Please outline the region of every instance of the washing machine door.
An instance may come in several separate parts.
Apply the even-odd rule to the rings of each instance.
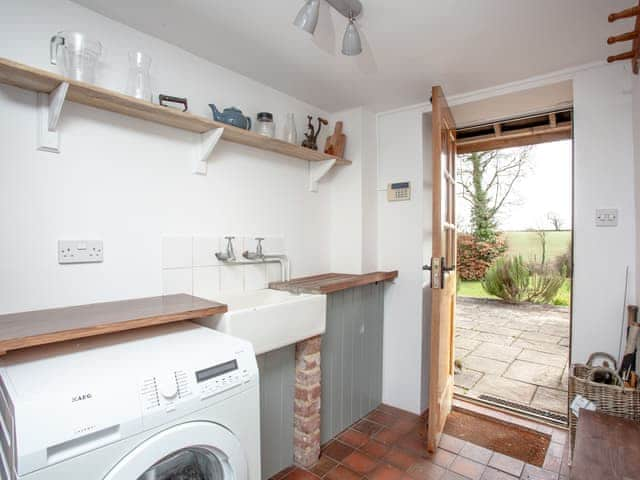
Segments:
[[[121,460],[108,474],[103,480],[248,480],[247,461],[239,441],[230,431],[218,424],[202,421],[197,421],[177,425],[155,435],[138,446]]]

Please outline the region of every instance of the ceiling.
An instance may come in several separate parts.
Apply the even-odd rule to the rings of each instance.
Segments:
[[[448,95],[469,92],[603,59],[608,55],[624,51],[626,45],[607,47],[606,37],[633,29],[631,20],[607,23],[607,14],[632,6],[630,0],[362,0],[364,12],[358,22],[363,41],[364,53],[357,57],[345,57],[339,53],[346,20],[323,2],[319,24],[313,37],[295,28],[292,22],[303,0],[101,0],[75,0],[80,4],[118,21],[183,48],[195,54],[330,112],[363,105],[379,111],[427,101],[432,84],[441,84]]]

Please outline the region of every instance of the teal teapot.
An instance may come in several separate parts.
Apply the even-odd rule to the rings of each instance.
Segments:
[[[210,109],[211,108],[214,120],[220,122],[228,124],[242,129],[249,130],[251,129],[251,118],[243,115],[242,111],[234,107],[225,108],[223,112],[220,112],[217,108],[215,104],[209,104]]]

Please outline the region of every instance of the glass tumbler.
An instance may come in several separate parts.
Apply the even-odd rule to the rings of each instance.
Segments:
[[[286,121],[284,129],[284,140],[289,143],[298,145],[298,138],[296,126],[295,121],[295,117],[293,113],[287,113],[286,117]]]
[[[139,99],[148,101],[152,101],[152,96],[150,72],[150,68],[152,61],[150,56],[142,52],[129,52],[129,72],[127,81],[126,94]]]

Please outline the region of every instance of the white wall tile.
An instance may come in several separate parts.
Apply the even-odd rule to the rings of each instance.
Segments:
[[[267,286],[266,263],[261,265],[248,265],[244,266],[244,283],[245,291],[257,290],[266,288]]]
[[[211,300],[215,300],[216,295],[220,292],[220,271],[221,267],[217,266],[210,266],[206,267],[193,267],[193,295]]]
[[[222,252],[226,247],[226,242],[221,237],[207,236],[202,236],[198,235],[193,237],[193,266],[196,267],[220,265],[222,264],[215,256],[215,252]]]
[[[162,271],[163,279],[163,295],[168,295],[182,293],[193,294],[192,277],[192,268],[177,268],[175,269],[166,269]]]
[[[243,273],[244,267],[240,266],[226,266],[224,265],[220,267],[220,292],[240,292],[244,291],[244,277]]]
[[[182,268],[191,267],[193,264],[193,236],[164,236],[162,239],[162,268]]]

